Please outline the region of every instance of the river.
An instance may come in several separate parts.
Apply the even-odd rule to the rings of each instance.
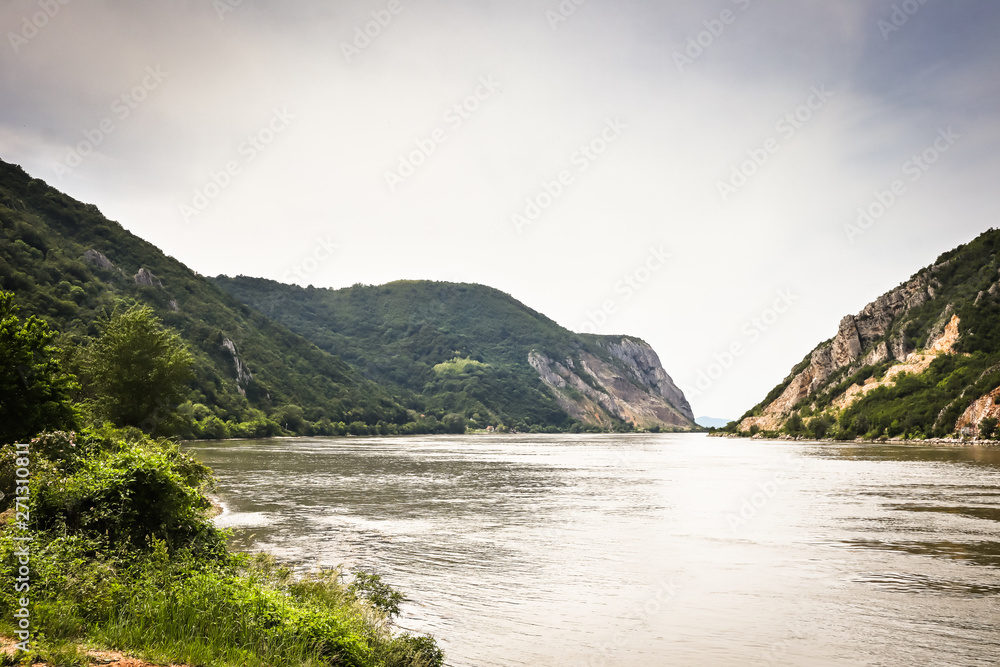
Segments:
[[[727,440],[692,434],[565,435],[494,435],[376,438],[312,438],[190,443],[184,448],[214,469],[226,511],[216,521],[233,529],[236,547],[267,551],[302,568],[342,566],[373,570],[409,597],[399,622],[403,628],[436,636],[452,667],[529,666],[535,667],[708,665],[885,666],[1000,664],[1000,449]]]

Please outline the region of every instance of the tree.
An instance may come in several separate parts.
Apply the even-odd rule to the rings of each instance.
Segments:
[[[795,436],[803,434],[805,430],[803,421],[801,417],[798,413],[794,413],[786,422],[784,426],[785,431],[789,434]]]
[[[69,402],[71,393],[78,388],[75,377],[64,371],[55,355],[57,349],[50,344],[55,335],[44,321],[33,316],[22,323],[16,315],[17,309],[13,302],[13,293],[0,291],[0,444],[10,444],[33,436],[43,430],[69,429],[75,426],[75,414]]]
[[[119,426],[137,426],[148,432],[155,430],[158,425],[171,418],[193,375],[191,368],[193,358],[178,335],[164,327],[148,306],[136,306],[115,315],[106,324],[101,336],[89,347],[86,366],[96,394],[94,403],[97,416],[104,418]]]
[[[441,422],[444,428],[445,432],[455,434],[464,434],[466,431],[466,422],[463,416],[455,413],[451,413],[444,416]]]
[[[984,439],[991,439],[996,435],[998,426],[999,420],[993,417],[989,417],[982,420],[979,426],[980,437]]]

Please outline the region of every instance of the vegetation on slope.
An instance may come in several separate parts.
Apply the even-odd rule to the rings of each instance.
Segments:
[[[0,288],[16,293],[16,301],[26,315],[36,316],[61,333],[59,344],[66,352],[63,364],[81,376],[86,375],[75,354],[96,339],[111,316],[136,304],[146,305],[187,343],[194,358],[193,375],[179,415],[170,424],[154,419],[147,431],[184,437],[251,437],[283,434],[355,434],[434,431],[434,425],[422,424],[382,388],[367,380],[347,364],[245,306],[185,266],[102,216],[95,206],[82,204],[24,173],[19,167],[0,162]],[[239,379],[239,363],[253,376]]]
[[[76,381],[58,364],[51,333],[35,319],[21,320],[11,305],[10,295],[0,292],[0,340],[5,358],[30,361],[29,372],[15,377],[0,396],[0,413],[8,419],[0,446],[0,633],[24,642],[15,658],[22,665],[41,659],[57,667],[90,664],[77,646],[82,642],[140,654],[152,660],[221,667],[325,665],[438,667],[444,659],[432,639],[394,634],[391,623],[402,597],[373,575],[362,574],[348,587],[336,570],[298,579],[266,558],[228,552],[225,534],[211,523],[206,492],[211,483],[210,470],[182,453],[173,441],[154,439],[128,423],[136,421],[134,394],[175,391],[186,379],[184,371],[191,359],[179,337],[162,327],[148,308],[134,308],[108,321],[98,341],[86,350],[87,368],[107,378],[127,378],[127,383],[95,381],[85,401],[71,405],[64,394]],[[81,432],[45,431],[25,444],[24,432],[81,425]],[[143,364],[143,373],[134,373],[137,359]]]
[[[598,344],[600,337],[575,334],[498,290],[478,285],[422,281],[399,281],[379,286],[358,285],[340,290],[303,288],[258,278],[218,276],[214,282],[246,304],[292,329],[324,350],[341,357],[362,371],[365,376],[398,392],[408,407],[424,412],[453,413],[464,416],[473,428],[504,425],[524,430],[581,428],[557,404],[527,360],[532,349],[554,359],[578,359],[581,350],[609,360],[608,351]]]
[[[966,435],[993,437],[996,427],[990,419],[975,433],[957,434],[956,421],[973,402],[1000,386],[1000,230],[990,230],[971,242],[941,255],[934,264],[912,276],[930,279],[934,297],[898,316],[884,335],[867,346],[861,356],[879,344],[902,339],[910,350],[920,351],[931,344],[953,313],[959,317],[959,337],[952,354],[938,356],[923,373],[900,375],[893,384],[877,388],[841,409],[834,403],[851,385],[862,384],[869,378],[881,379],[895,362],[840,368],[788,414],[780,431],[766,434],[851,439],[858,437],[869,439],[901,437],[909,439]],[[740,419],[758,415],[787,387],[793,377],[808,365],[809,355],[765,400]],[[737,433],[737,421],[726,426],[728,432]]]

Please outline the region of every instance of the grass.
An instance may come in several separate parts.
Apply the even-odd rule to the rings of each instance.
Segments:
[[[74,440],[72,434],[47,435],[33,442],[31,494],[34,529],[31,550],[31,591],[32,627],[45,633],[36,635],[34,656],[57,667],[88,664],[77,646],[101,646],[155,661],[212,667],[312,667],[329,664],[350,667],[438,667],[444,657],[432,639],[395,633],[392,621],[402,596],[373,575],[361,575],[349,586],[338,569],[297,577],[267,556],[231,553],[225,547],[225,535],[209,521],[204,490],[211,481],[209,470],[180,453],[171,442],[149,440],[132,432],[88,433]],[[16,563],[14,533],[8,521],[0,535],[0,633],[13,636],[14,584]]]

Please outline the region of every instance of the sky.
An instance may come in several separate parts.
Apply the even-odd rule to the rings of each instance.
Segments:
[[[0,157],[102,212],[203,275],[248,275],[325,288],[418,279],[479,283],[499,288],[574,331],[635,335],[649,342],[698,415],[735,418],[758,402],[817,344],[835,335],[839,322],[952,248],[997,225],[1000,198],[1000,3],[987,0],[714,0],[478,0],[380,0],[320,2],[316,0],[9,0],[0,7]]]

